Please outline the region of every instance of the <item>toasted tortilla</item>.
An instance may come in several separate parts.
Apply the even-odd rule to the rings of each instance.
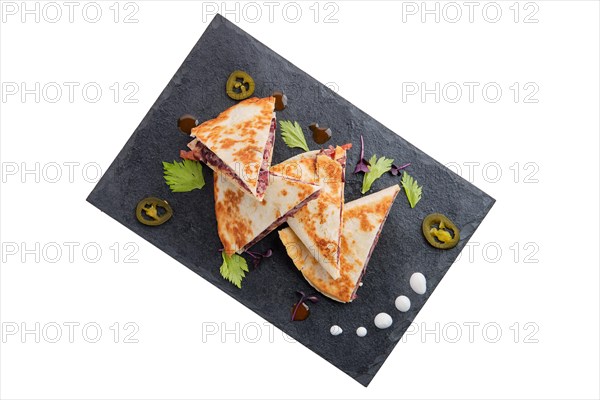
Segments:
[[[294,160],[290,164],[288,159],[287,166],[298,165],[303,177],[312,175],[322,190],[316,201],[309,203],[287,221],[290,227],[306,247],[311,250],[313,256],[334,280],[340,277],[340,262],[339,258],[342,224],[342,214],[344,202],[344,181],[345,159],[346,150],[339,146],[334,149],[332,148],[315,153],[311,152],[305,154],[304,158],[300,157]],[[314,171],[310,170],[310,160],[314,157]]]
[[[297,268],[311,285],[320,292],[334,300],[345,303],[351,301],[356,297],[356,293],[366,269],[369,260],[379,238],[381,231],[395,198],[400,190],[399,184],[390,187],[346,204],[343,213],[343,228],[341,244],[340,275],[339,279],[333,279],[330,275],[318,262],[292,229],[286,228],[279,231],[280,238],[286,248],[288,254]]]
[[[260,201],[264,198],[269,181],[269,170],[271,163],[275,138],[276,120],[274,109],[275,101],[274,96],[264,98],[251,98],[240,102],[221,113],[215,119],[209,120],[192,129],[191,136],[196,138],[187,145],[192,150],[188,152],[182,151],[181,157],[195,159],[203,162],[216,172],[220,172],[225,177],[229,179],[241,189],[250,194]]]
[[[316,157],[322,150],[315,150],[299,154],[271,167],[271,172],[288,178],[314,184],[318,184],[318,179],[316,165]]]
[[[320,187],[312,184],[286,178],[275,174],[271,174],[270,181],[262,201],[257,201],[253,196],[242,190],[219,172],[214,172],[214,188],[215,210],[219,235],[225,252],[229,255],[247,250],[280,225],[310,201],[314,199],[319,195]]]

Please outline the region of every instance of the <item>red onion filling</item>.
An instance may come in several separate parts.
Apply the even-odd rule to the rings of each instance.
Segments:
[[[271,162],[272,156],[272,150],[274,145],[276,125],[276,118],[273,118],[271,122],[268,141],[267,141],[263,155],[263,159],[259,173],[257,188],[257,195],[262,196],[265,192],[268,185],[269,175],[269,170]]]

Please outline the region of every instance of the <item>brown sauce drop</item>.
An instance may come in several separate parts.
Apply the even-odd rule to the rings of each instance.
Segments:
[[[330,128],[327,128],[319,127],[318,123],[314,123],[309,126],[309,128],[313,133],[313,137],[314,141],[318,144],[323,144],[330,140],[332,136],[332,132]]]
[[[288,101],[287,97],[283,92],[279,91],[275,91],[272,96],[275,97],[275,111],[283,111],[287,106],[287,101]]]
[[[185,114],[178,119],[177,125],[180,130],[184,133],[190,135],[193,128],[197,126],[197,122],[196,117],[193,116],[189,114]]]
[[[310,311],[308,306],[304,303],[302,303],[298,308],[295,315],[293,319],[295,321],[301,321],[307,319],[310,314]],[[295,303],[292,307],[292,314],[294,309],[298,303]]]

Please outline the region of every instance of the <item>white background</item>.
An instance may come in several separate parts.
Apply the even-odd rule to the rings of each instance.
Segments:
[[[4,260],[1,269],[1,314],[2,326],[0,394],[3,398],[475,398],[599,398],[598,152],[599,148],[599,3],[544,1],[529,3],[498,2],[502,15],[496,24],[485,20],[481,1],[469,23],[468,7],[458,2],[463,18],[452,24],[456,9],[439,2],[440,22],[433,15],[409,14],[422,3],[337,1],[333,6],[301,2],[302,15],[296,24],[285,20],[280,2],[270,23],[267,6],[258,1],[263,17],[253,24],[254,11],[240,5],[228,18],[323,83],[329,82],[344,97],[435,158],[448,165],[495,198],[496,205],[417,318],[408,338],[400,343],[367,389],[299,344],[289,342],[263,320],[172,259],[84,201],[94,186],[96,167],[107,168],[207,26],[212,8],[199,2],[136,1],[132,7],[121,3],[117,24],[112,1],[99,3],[103,13],[97,24],[85,21],[80,2],[70,24],[67,5],[58,2],[63,18],[54,24],[55,11],[38,2],[40,22],[31,14],[21,21],[21,3],[3,10],[0,49],[3,96],[0,115],[2,172],[1,227]],[[433,96],[401,96],[423,81],[429,88],[462,85],[463,98],[452,104],[455,92],[442,93],[437,104]],[[104,91],[96,104],[84,98],[80,88],[93,81]],[[481,87],[490,82],[501,87],[502,95],[495,104],[482,96]],[[7,94],[24,82],[29,89],[48,87],[36,103],[35,95]],[[93,344],[94,329],[81,333],[84,323],[99,324],[102,337]],[[237,330],[239,335],[206,335],[209,328]],[[52,81],[63,87],[62,98],[53,104],[53,100]],[[79,82],[71,103],[64,82]],[[31,329],[40,324],[39,344],[34,334],[21,335],[22,328]],[[464,82],[478,82],[471,103]],[[136,10],[137,23],[123,23],[124,16]],[[71,261],[65,242],[78,242]],[[22,248],[34,249],[39,245],[39,262]],[[62,327],[62,337],[54,344],[55,323]],[[121,89],[116,104],[111,87],[116,81]],[[77,323],[71,344],[66,324]],[[39,162],[39,173],[22,175],[23,168],[34,169]],[[324,23],[325,16],[333,11],[338,22]],[[71,180],[65,162],[77,163]],[[423,328],[434,332],[439,322],[439,339],[432,333],[421,336]],[[489,20],[495,18],[495,5],[486,8]],[[479,323],[469,340],[468,323]],[[527,103],[524,96],[538,87],[537,93]],[[124,96],[139,87],[130,104]],[[94,246],[103,253],[94,264]],[[137,248],[134,257],[126,263],[125,256]],[[459,326],[462,336],[452,344]],[[58,261],[55,244],[63,252]],[[502,334],[493,344],[498,326]],[[259,325],[261,337],[253,344]]]

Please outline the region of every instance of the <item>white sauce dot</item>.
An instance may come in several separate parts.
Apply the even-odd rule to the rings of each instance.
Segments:
[[[395,301],[395,305],[398,310],[402,312],[407,312],[410,308],[411,304],[410,300],[407,296],[401,295],[403,296],[398,296]]]
[[[418,294],[424,294],[426,291],[426,280],[425,276],[421,273],[416,272],[418,273],[413,273],[411,277],[410,278],[410,285],[413,290]]]
[[[367,335],[367,329],[363,327],[359,327],[356,331],[356,333],[359,337],[363,337]]]
[[[374,320],[374,323],[378,329],[385,329],[390,327],[391,326],[393,321],[391,316],[389,314],[385,313],[381,313],[377,314]]]
[[[330,328],[330,333],[334,336],[340,335],[343,331],[342,328],[336,325],[335,325]]]

